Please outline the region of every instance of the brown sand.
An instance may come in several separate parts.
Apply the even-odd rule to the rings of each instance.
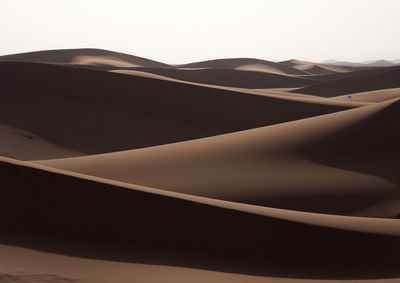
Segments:
[[[389,121],[398,119],[398,114],[389,107],[398,108],[398,103],[393,104],[384,103],[298,121],[210,138],[143,149],[92,156],[44,161],[38,163],[49,166],[114,180],[196,195],[269,206],[326,213],[351,214],[369,216],[383,216],[392,217],[397,213],[400,202],[398,187],[385,179],[390,175],[391,179],[396,178],[397,172],[380,172],[381,162],[377,157],[385,155],[385,150],[393,153],[394,148],[383,148],[379,143],[374,146],[375,154],[364,160],[362,168],[355,164],[347,170],[340,169],[343,165],[333,162],[340,156],[336,151],[347,147],[338,142],[329,145],[329,150],[335,154],[328,154],[324,140],[345,140],[355,155],[359,150],[352,148],[352,144],[356,144],[358,140],[368,140],[371,147],[373,140],[371,132],[379,134],[379,139],[391,140],[391,144],[397,144],[400,140],[397,126],[382,133],[379,129]],[[304,152],[318,153],[320,149],[326,151],[316,155],[318,164],[304,158]],[[391,158],[385,157],[385,163],[392,162],[390,168],[398,168],[397,155]],[[348,139],[348,134],[342,137],[346,131],[354,131],[358,128],[363,128],[356,135]],[[370,175],[353,172],[366,170]],[[343,156],[344,164],[349,166],[350,162]],[[324,165],[334,163],[334,167]],[[373,207],[385,207],[378,210]],[[378,118],[384,116],[384,120]]]
[[[294,68],[289,67],[283,64],[281,64],[263,60],[248,58],[232,58],[228,59],[220,59],[198,62],[186,64],[178,65],[174,67],[181,68],[193,68],[214,69],[237,70],[241,70],[263,72],[280,74],[289,75],[304,75],[309,74]]]
[[[346,68],[301,61],[278,63],[252,59],[225,59],[191,64],[177,67],[129,55],[96,49],[77,49],[38,52],[0,57],[0,61],[21,61],[0,63],[0,173],[0,282],[285,282],[348,282],[398,282],[400,277],[397,260],[400,249],[400,203],[399,124],[400,102],[395,84],[398,68]],[[339,91],[344,91],[347,97],[333,96]]]
[[[166,64],[140,57],[122,53],[99,49],[62,49],[60,50],[53,50],[41,51],[10,55],[0,56],[0,62],[28,62],[45,63],[68,64],[95,66],[121,67],[122,66],[126,67],[141,66],[146,67],[171,68],[173,67]]]
[[[3,114],[0,121],[5,126],[30,132],[36,136],[68,150],[90,154],[101,153],[144,147],[199,138],[284,122],[346,109],[353,107],[332,103],[323,104],[307,100],[300,101],[242,93],[213,88],[135,76],[130,76],[99,71],[42,64],[0,62],[1,98],[0,110]],[[23,159],[45,159],[65,156],[65,149],[60,155],[53,151],[36,151],[36,156],[20,154],[11,149],[8,154],[4,148],[5,155]],[[9,146],[10,142],[4,141],[2,148]]]
[[[312,75],[322,75],[338,73],[343,73],[348,72],[352,69],[346,67],[323,64],[319,64],[315,63],[293,59],[291,60],[279,62],[279,64],[299,70]]]
[[[346,78],[334,80],[332,80],[315,85],[302,88],[295,90],[294,92],[314,95],[326,97],[338,96],[353,93],[369,91],[374,90],[394,88],[400,87],[400,68],[396,67],[380,73],[371,75],[368,73],[365,75]]]

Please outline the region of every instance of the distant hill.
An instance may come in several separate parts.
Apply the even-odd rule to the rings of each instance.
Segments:
[[[121,67],[142,67],[165,68],[172,68],[170,65],[144,58],[127,54],[100,49],[61,49],[59,50],[51,50],[32,52],[1,56],[0,57],[0,62],[10,61],[19,62],[49,63],[66,64],[70,64],[86,66],[98,66]]]

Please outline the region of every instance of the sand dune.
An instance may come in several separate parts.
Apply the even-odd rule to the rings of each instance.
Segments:
[[[399,67],[359,68],[335,66],[295,60],[277,63],[254,59],[222,59],[172,66],[143,58],[99,49],[73,49],[34,52],[0,57],[0,282],[189,282],[279,282],[290,283],[321,282],[398,282],[400,277],[397,260],[400,250],[400,185],[399,169],[400,117]]]
[[[119,260],[138,262],[155,262],[168,265],[193,266],[222,271],[235,270],[247,274],[290,276],[301,278],[389,278],[399,275],[395,258],[400,250],[398,238],[400,231],[398,220],[326,215],[275,209],[178,194],[84,176],[3,158],[0,164],[0,169],[7,178],[1,178],[1,229],[23,232],[27,235],[43,235],[89,240],[99,244],[113,243],[114,247],[122,247],[126,254],[117,253]],[[49,247],[48,241],[23,241],[18,236],[2,237],[2,242],[37,248],[57,249],[57,245]],[[80,256],[113,258],[113,253],[99,250],[94,254],[83,247],[78,251],[60,246],[58,240],[58,251],[72,255],[78,252]]]
[[[12,282],[36,282],[41,280],[45,282],[51,281],[60,283],[69,282],[99,282],[99,283],[140,281],[142,282],[159,283],[161,277],[163,282],[169,283],[184,282],[191,282],[200,283],[204,282],[217,283],[239,283],[244,282],[261,283],[306,283],[311,281],[308,279],[301,279],[270,277],[222,272],[211,271],[199,269],[136,263],[116,262],[59,255],[46,252],[42,252],[24,248],[0,245],[0,280],[4,280],[8,279]],[[356,283],[397,283],[399,279],[381,279],[357,280]],[[313,283],[333,283],[356,282],[345,280],[323,280],[313,279]],[[25,266],[24,271],[20,271],[20,266]]]
[[[71,151],[93,154],[144,147],[204,137],[273,124],[347,109],[352,107],[317,103],[310,101],[298,101],[229,91],[162,80],[68,67],[29,63],[15,63],[1,62],[0,67],[0,75],[2,96],[0,108],[2,112],[0,123],[5,126],[29,132],[34,136]],[[22,159],[46,159],[66,156],[64,150],[60,155],[53,151],[35,151],[36,156],[26,156],[23,151],[19,154],[13,150],[6,155]],[[6,141],[2,147],[11,145]]]
[[[342,67],[324,64],[320,64],[312,62],[303,61],[301,60],[293,59],[291,60],[279,62],[282,66],[283,65],[305,72],[307,74],[318,75],[322,75],[336,73],[342,73],[351,71],[351,69],[346,67]]]
[[[397,161],[399,156],[393,154],[391,159],[383,153],[395,150],[386,140],[390,140],[393,145],[400,141],[398,127],[392,122],[399,118],[393,109],[398,109],[398,102],[391,106],[383,103],[346,111],[242,132],[204,139],[150,148],[91,156],[44,161],[38,162],[45,165],[94,176],[185,193],[235,201],[284,208],[317,212],[392,217],[397,214],[400,203],[399,187],[386,179],[396,178],[396,171],[399,165]],[[345,158],[364,153],[360,144],[354,149],[359,140],[368,140],[368,146],[374,146],[375,155],[357,158],[356,164],[362,163],[365,170],[372,175],[355,173],[353,168],[360,168]],[[314,154],[311,159],[318,159],[318,164],[303,158],[303,153],[309,150]],[[379,140],[384,139],[386,148],[381,148],[380,143],[374,144],[373,134],[379,134]],[[345,156],[338,151],[347,147],[338,142],[342,140],[349,145]],[[347,131],[354,132],[361,127],[355,136],[340,136]],[[385,156],[385,164],[381,164],[378,156]],[[384,124],[388,128],[384,131],[378,129]],[[385,174],[380,174],[379,168],[384,168]],[[343,171],[343,163],[350,167]],[[370,115],[376,115],[376,120],[371,120]],[[376,211],[375,206],[385,207]],[[340,156],[346,161],[341,164]],[[383,114],[373,114],[380,110]],[[339,164],[333,162],[339,158]],[[392,123],[391,129],[387,123]],[[331,140],[336,141],[327,145]]]
[[[295,90],[294,92],[314,95],[326,97],[338,96],[353,93],[382,89],[395,88],[400,86],[400,68],[396,67],[388,70],[384,72],[379,72],[378,74],[358,76],[329,81]]]
[[[146,72],[148,73],[186,81],[206,84],[237,87],[254,89],[255,88],[263,88],[302,87],[318,83],[318,81],[308,78],[300,78],[281,75],[274,73],[270,73],[251,71],[234,70],[224,69],[193,69],[189,70],[175,69],[149,68],[139,68],[135,70]]]
[[[0,56],[0,62],[26,62],[47,63],[70,64],[93,66],[114,67],[135,67],[139,66],[144,67],[167,68],[172,68],[171,66],[166,64],[140,57],[122,53],[99,49],[61,49],[59,50],[50,50]]]
[[[308,74],[300,70],[281,64],[264,60],[248,58],[232,58],[228,59],[220,59],[191,63],[187,64],[177,65],[174,67],[181,68],[201,68],[214,69],[237,70],[255,71],[259,72],[274,73],[288,75],[303,75]]]
[[[396,98],[400,96],[400,88],[393,88],[389,89],[383,89],[371,91],[362,92],[340,96],[329,98],[335,100],[341,99],[340,100],[350,101],[369,102],[380,102],[391,99]]]

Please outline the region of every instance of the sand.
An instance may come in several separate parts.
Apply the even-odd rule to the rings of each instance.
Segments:
[[[312,75],[322,75],[338,73],[342,73],[349,72],[350,68],[336,66],[332,65],[324,64],[319,64],[311,62],[304,61],[300,60],[292,59],[291,60],[279,62],[280,64],[299,70]]]
[[[278,63],[254,59],[220,59],[175,66],[125,54],[97,49],[76,49],[35,52],[0,57],[0,173],[0,282],[295,282],[398,282],[400,278],[397,260],[400,249],[400,228],[399,125],[400,103],[397,83],[398,67],[359,68],[334,66],[294,60]]]

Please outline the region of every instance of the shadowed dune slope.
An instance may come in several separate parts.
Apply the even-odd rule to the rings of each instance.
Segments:
[[[261,88],[287,88],[302,87],[316,84],[320,81],[313,80],[312,78],[300,78],[281,75],[273,73],[268,73],[253,71],[214,69],[198,69],[192,70],[172,69],[150,68],[135,68],[133,69],[149,73],[186,81],[206,84],[235,87],[254,89]]]
[[[399,148],[400,140],[400,125],[398,122],[400,119],[400,99],[395,99],[381,104],[389,104],[384,110],[378,111],[346,128],[342,128],[335,133],[330,133],[312,141],[304,147],[305,156],[313,160],[326,165],[332,166],[379,176],[400,185],[400,152]],[[367,107],[375,107],[373,106],[364,106]],[[324,157],[329,155],[329,158]]]
[[[231,70],[236,69],[240,70],[257,71],[262,72],[283,74],[290,75],[305,75],[309,73],[289,67],[285,65],[277,63],[264,60],[248,58],[230,58],[228,59],[217,59],[213,60],[190,63],[187,64],[177,65],[174,67],[181,68],[197,68],[220,69],[226,69]]]
[[[345,94],[361,92],[374,90],[400,87],[400,68],[397,67],[384,72],[379,72],[378,74],[358,76],[325,82],[302,88],[294,90],[293,92],[300,93],[308,94],[326,97],[340,96]]]
[[[90,66],[129,67],[142,66],[160,68],[173,68],[169,65],[148,59],[127,54],[120,53],[107,50],[97,49],[62,49],[60,50],[50,50],[0,56],[0,62],[8,61],[19,62],[54,63],[84,65]]]
[[[0,180],[0,229],[34,235],[51,236],[74,239],[80,239],[117,246],[131,257],[124,258],[120,253],[119,260],[125,260],[173,265],[196,266],[204,269],[231,270],[242,273],[311,278],[367,278],[394,277],[400,275],[396,259],[400,251],[399,228],[397,220],[334,216],[294,212],[185,196],[170,196],[166,193],[125,187],[63,174],[4,160],[0,164],[0,171],[3,176]],[[2,242],[18,244],[18,237],[6,239],[0,237]],[[97,255],[110,259],[111,253],[98,249]],[[64,245],[57,244],[58,251],[74,253]],[[77,252],[81,256],[91,256],[84,247]],[[28,241],[19,245],[35,246],[39,241]],[[358,227],[364,227],[369,233],[357,232]],[[315,225],[305,224],[309,221],[320,224]]]
[[[326,115],[230,134],[173,144],[135,150],[73,158],[42,161],[37,163],[94,176],[173,191],[221,199],[289,209],[327,213],[388,217],[393,217],[399,212],[400,202],[400,191],[398,173],[400,157],[397,148],[400,138],[398,102],[389,101],[382,103]]]
[[[355,69],[351,72],[342,73],[338,73],[323,75],[316,75],[312,76],[312,79],[314,79],[318,81],[331,81],[343,79],[353,78],[357,77],[370,76],[377,75],[388,72],[389,71],[395,70],[399,70],[400,69],[399,65],[395,67],[385,67],[363,68],[357,68]]]
[[[0,65],[0,109],[1,113],[0,122],[3,126],[32,134],[33,139],[42,139],[67,150],[59,155],[55,152],[38,151],[36,156],[14,153],[15,155],[7,154],[5,147],[8,143],[4,140],[2,151],[4,155],[24,159],[28,158],[41,159],[66,156],[68,150],[91,154],[130,149],[199,138],[273,124],[347,109],[350,107],[301,102],[191,85],[168,81],[85,69],[33,63],[3,62]]]

